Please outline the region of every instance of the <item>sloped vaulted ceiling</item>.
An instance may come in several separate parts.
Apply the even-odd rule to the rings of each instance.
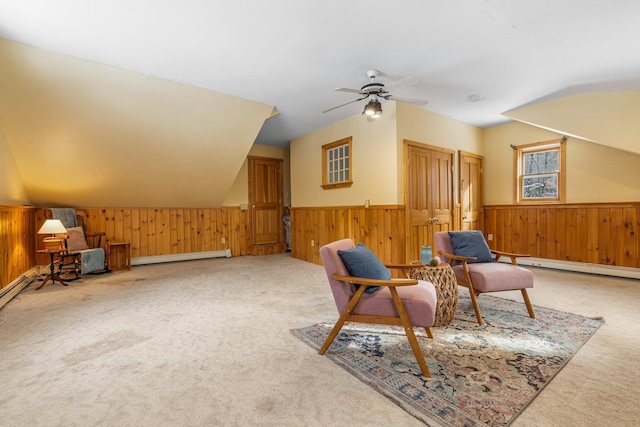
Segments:
[[[518,121],[559,133],[597,143],[631,153],[640,155],[640,146],[639,142],[640,128],[640,92],[581,93],[545,102],[535,103],[504,113],[504,115]]]
[[[217,207],[221,205],[260,129],[273,110],[272,106],[200,88],[57,54],[0,38],[0,123],[31,202],[39,206],[125,207]]]

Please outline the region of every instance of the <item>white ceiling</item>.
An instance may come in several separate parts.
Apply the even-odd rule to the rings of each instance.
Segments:
[[[197,86],[275,106],[279,115],[267,121],[255,142],[266,145],[287,146],[289,140],[361,112],[364,101],[323,114],[323,110],[353,99],[358,95],[332,91],[337,87],[358,88],[368,82],[366,71],[374,68],[382,71],[379,82],[388,83],[412,75],[420,82],[394,91],[397,96],[428,99],[425,108],[483,128],[508,121],[501,113],[527,104],[579,92],[640,91],[640,0],[401,0],[327,0],[314,2],[295,0],[247,0],[221,1],[187,0],[111,0],[105,3],[82,0],[0,0],[0,36],[60,53]],[[481,102],[469,102],[468,95],[481,95]]]

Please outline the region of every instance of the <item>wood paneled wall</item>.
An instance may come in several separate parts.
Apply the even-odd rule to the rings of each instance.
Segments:
[[[36,250],[35,243],[36,239],[35,218],[36,209],[28,207],[20,207],[0,206],[0,289],[7,285],[34,266],[36,264],[35,259]]]
[[[545,205],[533,206],[484,206],[484,235],[493,234],[493,240],[488,242],[493,249],[528,254],[533,257],[617,266],[640,268],[640,202],[628,203]]]
[[[344,207],[335,207],[291,208],[291,246],[292,256],[299,259],[320,264],[319,248],[325,244],[344,238],[351,238],[356,243],[361,242],[366,245],[379,256],[383,263],[389,264],[406,262],[405,247],[406,236],[405,231],[405,210],[403,206],[373,206],[366,208],[360,206]],[[314,246],[310,245],[313,239]]]
[[[640,268],[640,203],[568,204],[529,206],[505,205],[484,207],[484,235],[492,234],[494,239],[488,242],[492,248],[508,252],[525,253],[537,258],[551,259],[616,266]],[[407,263],[405,245],[406,235],[405,210],[403,206],[375,206],[368,208],[355,206],[351,207],[331,207],[291,208],[292,238],[292,257],[320,264],[319,249],[324,244],[343,238],[351,238],[368,246],[386,263]],[[459,229],[459,222],[454,220],[454,229]]]
[[[131,243],[132,257],[140,257],[210,251],[230,249],[233,256],[249,254],[250,232],[249,211],[243,211],[236,207],[224,207],[220,208],[87,208],[82,210],[87,211],[87,232],[105,231],[106,241],[113,242],[127,241]],[[44,220],[43,210],[38,210],[37,221],[38,227]],[[223,237],[226,243],[221,243]]]

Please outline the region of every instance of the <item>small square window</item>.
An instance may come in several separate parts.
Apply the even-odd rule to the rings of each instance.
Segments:
[[[348,137],[322,146],[323,154],[323,173],[322,186],[324,189],[348,187],[352,185],[351,176],[352,163],[351,148],[352,138]]]

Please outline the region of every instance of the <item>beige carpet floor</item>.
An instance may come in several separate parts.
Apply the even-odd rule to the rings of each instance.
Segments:
[[[322,267],[284,255],[205,260],[134,267],[132,271],[85,277],[67,287],[49,284],[35,292],[33,284],[0,310],[0,426],[421,426],[417,420],[293,336],[288,330],[338,318]],[[633,280],[538,269],[533,269],[537,281],[530,294],[533,304],[592,317],[603,316],[606,322],[512,425],[517,426],[637,426],[640,419],[640,282]],[[519,292],[501,295],[519,300]]]

